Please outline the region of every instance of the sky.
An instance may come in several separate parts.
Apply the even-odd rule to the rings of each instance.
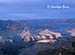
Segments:
[[[21,20],[28,19],[26,20],[33,19],[64,19],[75,18],[75,0],[0,0],[0,20]],[[60,6],[64,6],[63,5],[71,7],[69,8],[59,8],[61,9],[57,8],[50,8],[52,7],[48,8],[48,4],[50,6],[56,6],[54,5],[58,6],[56,5]]]

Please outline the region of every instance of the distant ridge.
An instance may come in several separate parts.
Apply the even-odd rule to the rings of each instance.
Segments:
[[[19,19],[21,20],[17,19],[18,20],[13,19],[15,20],[7,19],[6,20],[0,19],[0,21],[21,21],[32,20],[58,20],[58,19],[61,20],[75,20],[75,18],[56,18],[56,19],[54,18],[49,18],[51,19],[47,18],[42,19],[38,19],[34,18],[36,19]]]

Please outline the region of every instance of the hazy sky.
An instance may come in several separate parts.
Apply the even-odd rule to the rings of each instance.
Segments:
[[[60,19],[65,18],[75,18],[75,0],[0,0],[0,20],[3,20],[1,19],[5,20],[10,19],[14,20],[29,19],[47,19],[45,18],[49,19],[60,18]],[[62,6],[63,5],[71,7],[69,8],[64,8],[66,9],[62,8],[61,9],[55,8],[57,9],[53,8],[47,8],[48,5],[52,6],[53,5],[58,5]]]

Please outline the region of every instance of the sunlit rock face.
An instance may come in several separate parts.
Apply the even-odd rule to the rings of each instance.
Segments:
[[[8,42],[13,43],[13,40],[12,39],[8,39]]]
[[[47,29],[44,30],[39,33],[41,35],[47,35],[51,33],[52,34],[54,34],[54,32]]]
[[[72,34],[70,35],[74,37],[75,37],[75,29],[71,29],[71,30],[66,31]]]
[[[3,43],[4,41],[1,35],[0,37],[0,43]]]
[[[26,36],[24,39],[25,42],[29,42],[30,40],[29,36]]]
[[[13,39],[13,35],[9,35],[8,39],[6,40],[10,43],[14,43]]]
[[[22,33],[20,35],[21,38],[24,39],[25,42],[29,42],[30,41],[30,37],[31,35],[27,27],[22,31]]]
[[[54,39],[53,35],[57,36],[55,37],[57,38],[62,37],[61,33],[51,31],[47,29],[44,30],[39,33],[41,36],[50,36],[48,37],[52,39],[53,37]]]
[[[38,40],[42,39],[41,38],[41,36],[37,35]]]
[[[11,23],[7,25],[7,29],[14,30],[14,32],[17,28],[17,24],[15,23]]]
[[[41,40],[37,41],[37,43],[49,43],[51,41],[49,40]]]
[[[26,36],[30,36],[30,32],[28,31],[22,30],[24,31],[20,34],[21,38],[25,38]]]
[[[39,33],[42,37],[42,40],[39,40],[36,42],[41,43],[55,43],[57,41],[54,39],[54,35],[56,39],[62,37],[61,33],[57,32],[54,32],[47,29],[44,30]],[[49,39],[47,39],[48,36]]]
[[[61,33],[55,33],[56,38],[62,37]]]
[[[53,39],[49,40],[40,40],[36,42],[38,43],[55,43],[57,41],[55,40],[51,40]]]
[[[41,39],[44,39],[42,40],[46,39],[46,36],[41,36]]]
[[[71,35],[71,36],[75,37],[75,33],[74,31]]]
[[[34,36],[31,36],[31,38],[34,42],[35,40]]]
[[[24,39],[25,42],[29,42],[32,38],[33,41],[36,40],[38,41],[43,40],[43,41],[46,40],[44,41],[51,40],[47,42],[55,42],[54,37],[55,36],[57,38],[62,37],[61,33],[51,31],[47,29],[46,29],[42,31],[40,31],[39,35],[35,35],[34,37],[32,36],[31,35],[28,29],[26,28],[21,32],[20,36],[23,40]],[[31,38],[31,39],[30,40],[30,38]]]
[[[41,30],[39,34],[43,37],[42,38],[45,36],[49,36],[50,39],[54,39],[53,38],[52,34],[54,34],[54,32],[47,29],[46,29],[42,31]]]
[[[52,34],[49,34],[49,38],[52,39],[53,39],[53,38]]]

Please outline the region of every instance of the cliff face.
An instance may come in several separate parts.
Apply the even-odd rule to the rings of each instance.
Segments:
[[[21,33],[20,36],[23,40],[24,39],[25,42],[30,42],[32,38],[33,41],[40,41],[40,40],[44,41],[44,42],[49,40],[49,42],[54,42],[56,41],[54,40],[62,37],[61,33],[51,31],[47,29],[40,31],[41,32],[37,35],[33,34],[36,36],[32,36],[29,30],[27,29],[29,28],[25,28]]]
[[[25,29],[21,32],[20,36],[23,40],[24,39],[25,42],[29,42],[30,40],[30,36],[31,36],[30,32],[26,26]]]

